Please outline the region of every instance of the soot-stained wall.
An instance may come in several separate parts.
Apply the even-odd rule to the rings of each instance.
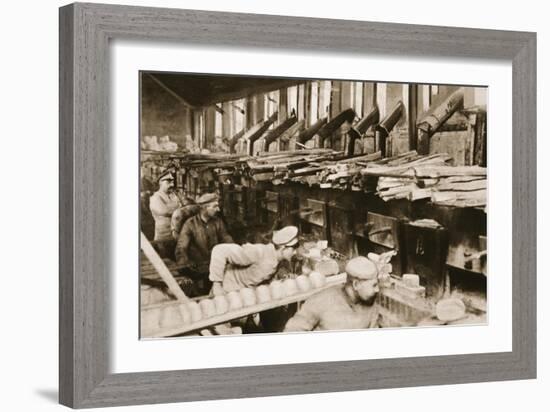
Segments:
[[[192,111],[183,103],[174,96],[165,90],[146,74],[142,74],[141,83],[141,140],[145,136],[163,136],[168,135],[172,141],[176,142],[181,147],[185,147],[185,137],[192,134]]]

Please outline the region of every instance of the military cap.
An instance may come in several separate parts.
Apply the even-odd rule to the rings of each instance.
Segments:
[[[210,203],[218,201],[218,196],[214,193],[205,193],[198,198],[197,203],[199,205],[206,205]]]
[[[169,176],[173,179],[174,179],[174,170],[170,168],[168,168],[161,172],[161,173],[158,177],[157,181],[159,181],[160,182],[164,177]]]
[[[298,228],[295,226],[286,226],[280,230],[274,231],[272,241],[276,246],[295,246],[298,242]]]
[[[354,278],[363,280],[376,279],[378,274],[378,270],[376,264],[367,258],[363,256],[358,256],[348,261],[345,270],[348,275]]]

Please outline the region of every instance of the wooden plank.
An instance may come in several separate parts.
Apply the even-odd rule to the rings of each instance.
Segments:
[[[420,159],[397,166],[379,166],[375,163],[364,168],[359,172],[363,175],[384,176],[389,176],[393,175],[397,177],[402,174],[403,174],[404,179],[407,175],[412,177],[419,176],[438,177],[439,175],[435,172],[433,168],[428,169],[427,167],[422,168],[416,167],[420,164],[428,165],[435,167],[445,167],[446,160],[447,158],[443,156],[437,156],[423,159]],[[444,171],[450,175],[448,170],[444,169]],[[420,175],[417,170],[421,171]],[[455,172],[456,175],[461,173]]]
[[[410,201],[414,201],[422,199],[431,198],[432,193],[432,189],[416,189],[412,191],[411,191],[409,195],[409,199]]]
[[[409,184],[407,185],[400,185],[396,187],[386,189],[378,192],[379,196],[384,198],[385,197],[389,197],[406,192],[411,192],[411,191],[416,189],[416,185],[414,184]]]
[[[216,111],[214,106],[210,106],[205,109],[204,123],[205,137],[204,143],[206,149],[212,149],[214,146],[215,136],[216,132],[215,128],[216,118]]]
[[[189,300],[189,299],[177,283],[172,274],[166,266],[164,262],[157,253],[144,234],[140,232],[141,245],[141,249],[152,264],[168,287],[171,293],[180,301],[185,302]]]
[[[162,279],[155,268],[148,259],[141,250],[140,259],[140,278],[143,279],[145,278],[154,280],[158,280],[162,281]],[[166,266],[171,273],[176,273],[179,268],[175,262],[163,260]]]
[[[378,179],[377,190],[381,191],[385,189],[393,188],[402,186],[407,185],[410,183],[411,179],[407,179],[390,177],[381,177]]]
[[[429,180],[433,180],[439,183],[450,183],[467,182],[471,182],[479,180],[485,180],[487,176],[479,175],[458,175],[456,176],[451,176],[438,179],[423,179],[424,181]]]
[[[202,110],[193,110],[192,115],[193,120],[192,139],[197,147],[200,147],[202,139],[202,131],[201,127],[202,123],[202,118],[203,114]]]
[[[330,119],[336,117],[341,111],[341,83],[343,82],[334,79],[331,83],[331,96],[329,105],[329,109]]]
[[[414,157],[414,156],[418,156],[418,154],[415,150],[403,153],[390,157],[386,157],[376,162],[377,165],[385,165],[395,160]]]
[[[454,183],[450,182],[437,184],[433,189],[440,191],[447,191],[445,190],[454,191],[472,191],[482,189],[486,189],[487,185],[487,179],[483,179],[481,180],[476,180],[469,182],[458,182]]]
[[[222,109],[224,113],[222,115],[222,137],[227,138],[229,138],[228,139],[232,137],[231,126],[232,114],[233,110],[230,102],[226,102],[222,103]]]
[[[389,166],[396,166],[405,164],[411,161],[413,161],[421,158],[417,153],[416,151],[412,151],[404,153],[393,160],[389,160],[388,162],[384,163]]]
[[[309,81],[305,83],[304,88],[304,100],[303,104],[304,110],[304,116],[305,124],[311,124],[311,107],[312,83]]]
[[[382,155],[380,151],[374,153],[357,156],[352,157],[352,158],[340,160],[338,163],[341,164],[351,163],[362,162],[370,162],[378,160],[382,158]]]
[[[376,104],[376,83],[370,82],[363,82],[363,91],[362,89],[363,99],[362,111],[361,115],[364,116],[368,114],[372,110]]]
[[[442,177],[462,175],[475,176],[486,176],[487,172],[486,168],[475,166],[433,166],[420,166],[414,168],[416,176],[421,177]]]
[[[320,81],[319,86],[319,93],[317,113],[317,120],[327,116],[329,112],[331,81]]]
[[[474,158],[473,163],[482,166],[487,166],[487,112],[479,112],[476,116],[476,120],[474,128],[475,129],[474,144]]]
[[[279,90],[279,104],[278,102],[279,121],[284,121],[288,116],[288,99],[287,88],[282,88],[280,89]]]
[[[265,103],[266,97],[265,93],[257,93],[254,97],[254,111],[255,111],[254,115],[255,123],[258,122],[262,121],[270,116],[266,113],[265,108]],[[274,120],[278,117],[278,113],[277,116]]]
[[[157,338],[178,335],[205,328],[261,312],[294,303],[303,301],[329,288],[338,286],[344,284],[346,280],[346,273],[341,274],[328,277],[327,282],[324,286],[306,292],[298,293],[294,295],[246,307],[223,314],[210,317],[190,324],[182,325],[179,327],[162,329],[151,331],[145,335],[142,332],[142,337]],[[147,311],[152,310],[160,310],[170,306],[178,307],[181,303],[179,302],[171,302],[152,305],[142,309]]]
[[[352,91],[353,82],[347,81],[340,81],[340,110],[344,110],[349,108],[353,108],[353,89]]]
[[[409,91],[408,96],[408,106],[409,110],[408,117],[409,148],[409,150],[416,150],[417,146],[417,133],[416,122],[418,115],[418,84],[408,84]]]
[[[253,127],[255,127],[253,126],[259,122],[257,120],[256,122],[255,113],[255,105],[254,98],[251,94],[245,98],[245,120],[246,128],[249,129]]]
[[[486,204],[486,190],[477,190],[473,191],[464,192],[452,191],[432,191],[432,202],[440,204],[454,205],[462,207],[467,207],[482,206]]]

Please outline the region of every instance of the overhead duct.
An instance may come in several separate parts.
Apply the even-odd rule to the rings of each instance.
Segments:
[[[402,101],[399,101],[384,119],[376,126],[376,130],[379,143],[378,150],[382,152],[382,156],[386,156],[386,142],[387,138],[394,127],[398,123],[402,117],[405,111],[405,107]]]
[[[229,139],[227,143],[229,147],[230,153],[236,153],[235,147],[239,139],[244,136],[245,132],[245,129],[242,129],[242,130]]]
[[[322,127],[326,124],[328,119],[327,117],[323,117],[315,122],[315,123],[308,128],[302,131],[298,136],[296,140],[301,144],[304,144],[316,135],[321,128]]]
[[[266,120],[262,124],[262,122],[252,128],[251,131],[255,129],[259,124],[259,128],[247,136],[244,136],[248,141],[249,146],[248,153],[251,157],[253,154],[253,148],[254,144],[265,132],[276,120],[278,116],[278,112],[275,112]]]
[[[335,117],[323,126],[317,133],[321,137],[320,145],[322,148],[326,138],[331,136],[344,122],[352,123],[356,116],[355,112],[351,107],[339,113],[336,117]]]
[[[361,138],[366,131],[372,126],[379,122],[379,111],[378,106],[375,106],[369,113],[358,122],[352,126],[348,133],[349,138],[347,150],[347,156],[352,156],[354,153],[355,141]]]
[[[293,136],[300,130],[304,128],[305,120],[303,119],[298,121],[289,128],[284,132],[282,134],[279,139],[281,142],[288,143]]]
[[[264,151],[268,151],[270,144],[277,140],[280,136],[294,124],[298,121],[296,116],[292,116],[283,121],[283,122],[273,129],[266,135],[264,145]]]
[[[464,99],[464,88],[459,88],[433,109],[429,111],[427,115],[417,123],[417,129],[419,130],[418,145],[418,154],[429,154],[429,144],[431,138],[457,110],[463,109]]]

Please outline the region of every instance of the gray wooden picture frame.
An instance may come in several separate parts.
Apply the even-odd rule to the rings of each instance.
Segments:
[[[60,403],[74,408],[267,396],[535,378],[536,374],[536,34],[532,33],[293,17],[76,3],[60,8],[60,336]],[[199,45],[222,45],[254,48],[326,51],[332,53],[379,53],[393,55],[417,55],[438,57],[503,59],[513,64],[513,348],[512,352],[280,365],[119,374],[109,374],[108,313],[108,271],[109,255],[107,235],[110,219],[107,213],[109,181],[109,43],[110,39],[135,39],[182,42]]]

